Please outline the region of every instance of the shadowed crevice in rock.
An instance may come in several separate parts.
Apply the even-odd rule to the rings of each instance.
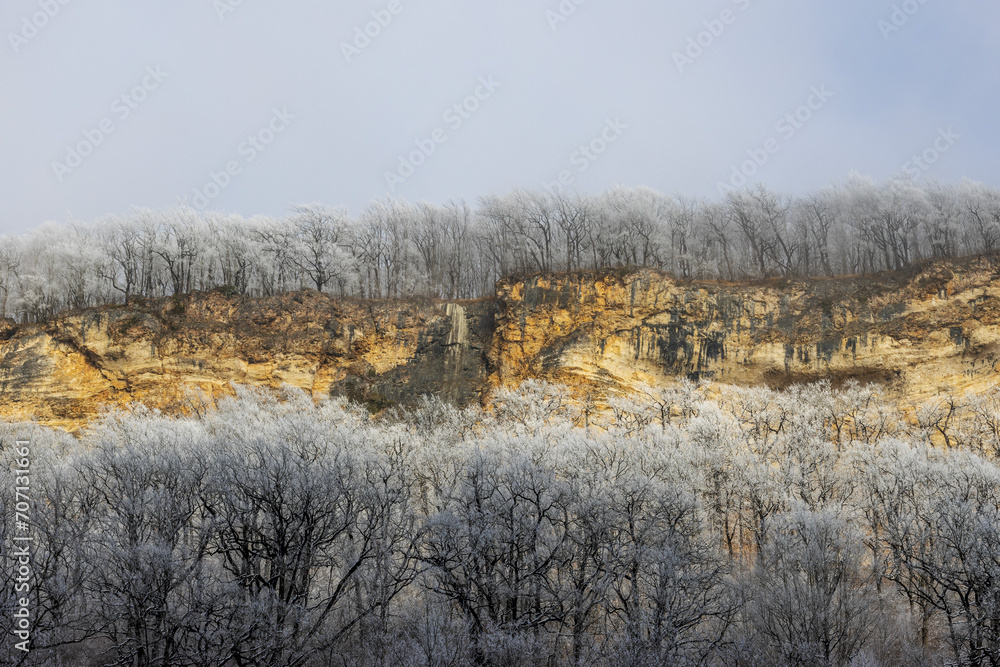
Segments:
[[[493,301],[479,301],[465,304],[444,303],[442,315],[427,322],[420,334],[412,357],[405,362],[383,373],[353,374],[332,387],[331,392],[336,395],[344,395],[367,406],[374,411],[384,407],[413,404],[423,395],[434,395],[459,406],[482,402],[488,376],[487,352],[491,342],[493,326]]]

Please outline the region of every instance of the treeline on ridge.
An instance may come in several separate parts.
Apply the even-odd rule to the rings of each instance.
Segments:
[[[646,188],[616,188],[596,196],[516,190],[508,194],[481,197],[475,208],[462,201],[439,205],[392,200],[376,201],[354,218],[344,210],[318,205],[295,206],[287,217],[249,217],[176,208],[163,211],[137,209],[128,215],[89,222],[48,223],[22,236],[0,237],[0,317],[34,322],[65,310],[221,288],[247,295],[273,295],[304,288],[363,298],[423,296],[448,299],[467,299],[492,295],[497,280],[514,274],[648,266],[685,279],[734,280],[775,276],[825,276],[862,274],[904,268],[924,259],[989,253],[1000,249],[1000,190],[970,180],[957,184],[924,183],[895,179],[879,184],[854,174],[844,182],[801,197],[783,195],[763,187],[731,192],[720,202],[665,195]]]

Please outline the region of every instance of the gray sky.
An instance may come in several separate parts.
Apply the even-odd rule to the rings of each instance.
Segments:
[[[369,201],[392,194],[410,201],[438,201],[554,184],[561,176],[567,188],[596,193],[618,183],[695,196],[719,197],[720,185],[761,182],[792,194],[817,189],[857,171],[880,180],[904,171],[917,178],[956,181],[966,177],[999,186],[1000,4],[992,0],[812,0],[720,0],[689,2],[622,0],[390,0],[343,2],[255,0],[178,0],[162,1],[6,0],[0,10],[0,115],[0,233],[20,232],[48,220],[89,219],[143,205],[161,209],[185,200],[199,208],[281,216],[295,203],[322,202],[359,212]]]

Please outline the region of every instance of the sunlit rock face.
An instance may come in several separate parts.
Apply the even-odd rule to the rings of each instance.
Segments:
[[[0,329],[0,418],[37,420],[42,423],[76,429],[107,406],[125,406],[135,401],[170,412],[189,410],[201,403],[199,396],[215,397],[232,393],[232,383],[277,387],[288,383],[319,397],[341,392],[377,410],[431,392],[459,404],[478,402],[486,379],[485,357],[492,325],[492,303],[452,304],[410,301],[369,302],[335,299],[311,290],[267,298],[228,297],[216,292],[128,307],[109,307],[66,315],[42,324]]]
[[[459,405],[488,401],[490,388],[540,377],[600,396],[627,391],[642,384],[671,383],[682,377],[724,383],[779,386],[828,378],[836,385],[852,378],[883,385],[896,397],[914,400],[940,392],[982,391],[1000,381],[1000,276],[991,260],[937,263],[901,274],[831,280],[788,280],[740,284],[684,282],[648,270],[542,276],[500,281],[495,299],[457,304],[415,300],[374,302],[337,299],[310,290],[261,299],[210,293],[68,314],[45,323],[19,326],[0,321],[0,416],[77,429],[108,405],[123,406],[135,401],[170,412],[197,409],[199,393],[212,397],[232,393],[232,383],[275,387],[290,383],[318,397],[342,393],[376,411],[433,394]]]
[[[606,391],[625,391],[636,385],[670,382],[680,376],[723,383],[779,387],[826,378],[836,385],[850,379],[881,384],[898,397],[918,397],[948,391],[983,390],[1000,380],[1000,277],[993,262],[979,260],[960,263],[939,263],[902,274],[830,280],[786,280],[739,284],[685,282],[649,271],[547,276],[501,282],[498,286],[496,324],[490,357],[494,383],[513,384],[533,377]]]

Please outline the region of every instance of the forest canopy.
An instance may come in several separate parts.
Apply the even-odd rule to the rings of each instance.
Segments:
[[[33,424],[0,424],[0,480],[13,489],[17,439],[30,444],[34,575],[31,581],[32,648],[27,665],[476,665],[515,666],[590,665],[862,666],[995,665],[1000,661],[1000,476],[1000,393],[931,399],[904,416],[874,386],[816,384],[783,390],[678,384],[614,398],[600,416],[569,399],[566,388],[530,381],[519,388],[498,390],[494,411],[455,408],[428,398],[417,410],[388,412],[377,418],[341,399],[317,405],[304,392],[243,389],[219,406],[172,419],[145,409],[108,413],[76,437]],[[0,632],[11,637],[17,557],[5,551],[0,570]],[[0,509],[14,517],[14,494],[1,495]],[[9,543],[15,524],[0,522],[0,538]]]
[[[238,294],[273,295],[304,288],[363,298],[432,297],[446,299],[469,299],[493,295],[496,280],[515,274],[621,267],[651,267],[682,278],[735,280],[776,276],[826,276],[862,274],[904,268],[925,259],[989,253],[1000,249],[1000,190],[969,180],[956,185],[895,179],[880,184],[854,174],[844,182],[804,196],[781,195],[764,187],[731,192],[718,202],[662,194],[647,188],[616,188],[596,196],[519,190],[480,198],[474,208],[462,200],[441,205],[387,199],[374,202],[357,216],[324,205],[300,205],[281,218],[198,212],[184,207],[158,211],[143,209],[90,222],[49,223],[21,236],[0,237],[0,317],[33,322],[65,310],[221,288]]]

